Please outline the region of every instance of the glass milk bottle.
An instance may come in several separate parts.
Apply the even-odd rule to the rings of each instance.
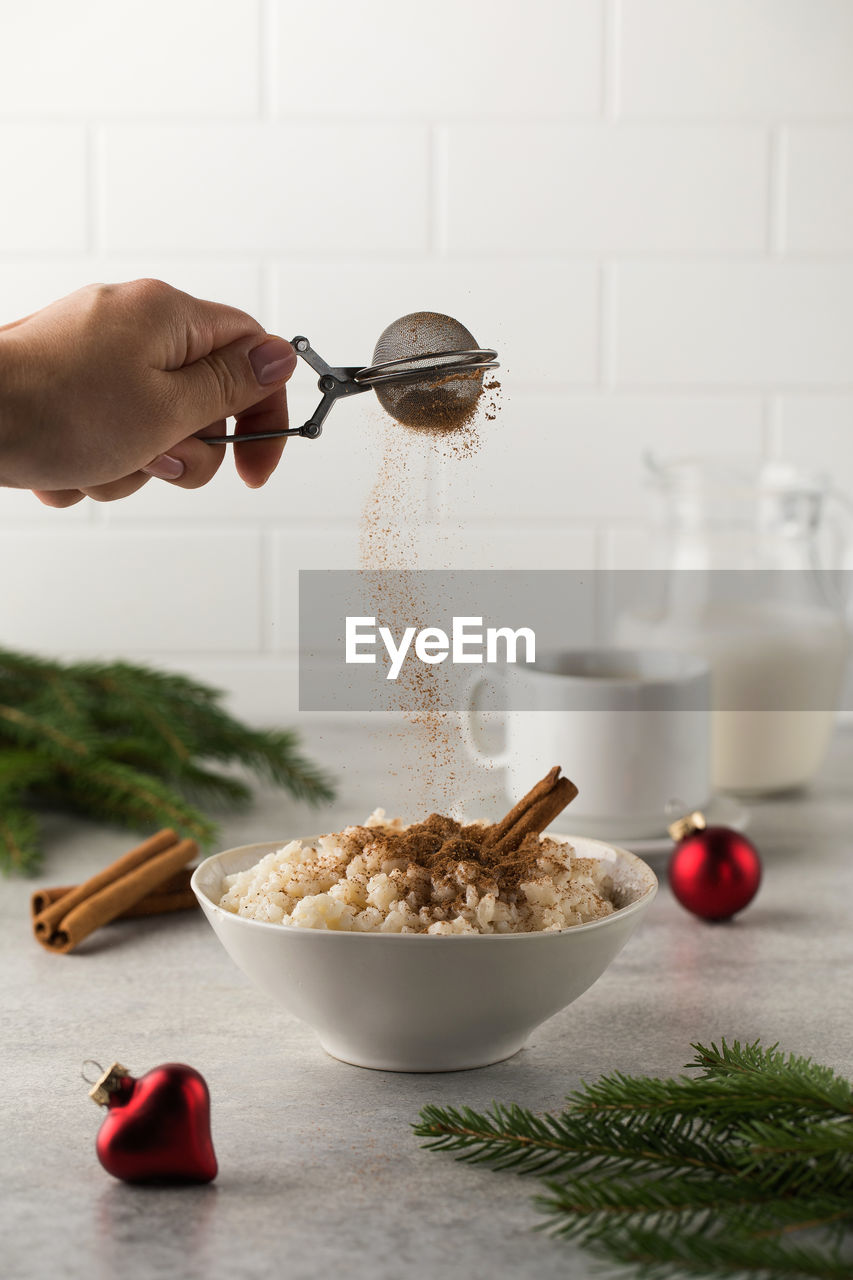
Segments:
[[[783,465],[687,458],[665,464],[649,460],[649,471],[661,501],[659,564],[666,566],[662,576],[651,575],[657,602],[620,619],[619,642],[687,650],[706,656],[712,671],[712,776],[715,789],[750,795],[784,790],[808,784],[819,768],[831,738],[847,662],[848,638],[839,574],[821,567],[821,553],[832,539],[826,516],[827,488],[822,482]]]

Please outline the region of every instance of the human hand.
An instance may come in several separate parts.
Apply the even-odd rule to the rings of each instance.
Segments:
[[[269,336],[256,320],[235,308],[194,298],[159,281],[145,279],[122,284],[90,285],[21,320],[0,328],[0,484],[32,489],[47,506],[66,507],[87,496],[106,502],[134,493],[153,475],[187,489],[205,485],[219,469],[227,446],[206,444],[199,436],[225,434],[227,416],[235,416],[238,434],[288,427],[285,385],[298,360],[287,340]],[[245,484],[257,488],[266,481],[280,459],[286,438],[234,445],[235,465]]]

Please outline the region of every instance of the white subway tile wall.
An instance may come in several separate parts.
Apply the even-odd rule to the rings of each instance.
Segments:
[[[134,655],[140,651],[177,650],[202,653],[255,651],[262,645],[261,534],[252,531],[197,528],[177,534],[161,525],[125,532],[73,527],[59,535],[56,528],[5,533],[7,553],[3,559],[3,645],[80,655],[91,652]]]
[[[620,122],[590,126],[536,122],[532,124],[507,124],[473,147],[466,124],[450,125],[447,130],[446,234],[448,251],[505,253],[511,255],[544,253],[740,253],[761,251],[765,234],[768,152],[766,138],[759,129],[677,125],[637,126]]]
[[[784,161],[786,167],[788,197],[782,233],[785,249],[793,253],[853,255],[853,128],[843,126],[813,127],[791,127],[787,134]]]
[[[643,453],[651,452],[664,458],[682,456],[685,452],[760,453],[762,445],[762,410],[760,397],[713,397],[597,395],[567,397],[551,394],[520,393],[513,396],[484,435],[479,454],[470,460],[450,460],[440,469],[439,496],[448,520],[467,506],[474,476],[478,492],[475,506],[480,517],[497,525],[522,524],[605,527],[643,520],[649,498],[644,489]]]
[[[625,115],[777,120],[848,115],[853,111],[853,80],[850,61],[853,44],[853,8],[847,0],[623,0],[617,7],[619,54],[617,100]]]
[[[0,26],[0,113],[7,115],[57,116],[80,119],[182,116],[226,118],[255,116],[259,107],[258,60],[260,11],[254,2],[235,5],[228,0],[121,0],[82,0],[71,6],[60,0],[27,0],[27,4],[5,6]]]
[[[0,325],[88,282],[156,275],[185,290],[247,309],[274,333],[305,333],[330,364],[369,364],[378,334],[395,317],[420,308],[451,312],[501,355],[502,408],[494,424],[483,423],[480,453],[454,462],[415,447],[395,553],[422,567],[585,568],[646,564],[649,498],[643,487],[643,457],[717,453],[784,458],[830,472],[837,487],[853,495],[853,7],[849,0],[511,0],[433,0],[428,9],[396,0],[243,0],[35,1],[0,9]],[[371,393],[335,407],[320,441],[290,440],[280,469],[260,492],[244,488],[227,459],[212,485],[190,492],[154,480],[125,502],[50,510],[26,493],[0,489],[0,642],[64,655],[123,655],[184,669],[225,686],[237,712],[279,723],[296,711],[297,569],[357,566],[360,520],[392,432]],[[303,422],[318,399],[315,376],[302,365],[292,379],[291,419]]]
[[[658,387],[662,385],[771,388],[792,386],[833,387],[853,385],[853,262],[821,262],[680,263],[620,263],[615,269],[613,370],[616,383]]]
[[[3,162],[0,183],[0,247],[4,254],[29,253],[80,253],[86,250],[88,231],[87,188],[87,149],[85,129],[81,126],[62,123],[45,124],[29,122],[10,123],[0,120],[0,154]]]
[[[774,453],[776,457],[814,468],[830,477],[837,494],[848,501],[853,498],[853,394],[816,396],[805,394],[787,394],[779,399],[775,414],[776,430]]]
[[[209,254],[254,252],[280,254],[425,253],[427,246],[429,211],[428,189],[429,141],[426,126],[367,123],[221,123],[213,125],[110,124],[100,134],[100,220],[104,249],[128,253],[143,250]]]
[[[276,20],[273,109],[280,116],[298,116],[310,109],[324,116],[431,117],[463,116],[469,121],[469,137],[479,143],[479,129],[472,135],[471,126],[483,115],[513,118],[526,115],[597,114],[599,103],[602,38],[602,0],[574,0],[564,5],[547,0],[526,0],[523,10],[515,0],[431,0],[423,6],[391,0],[361,0],[355,5],[335,0],[313,0],[308,6],[280,0],[273,6]]]

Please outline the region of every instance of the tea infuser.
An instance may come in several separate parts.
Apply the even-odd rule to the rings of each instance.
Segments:
[[[483,371],[497,367],[496,350],[479,348],[472,334],[456,320],[440,313],[418,312],[402,317],[388,326],[379,337],[370,367],[331,367],[314,351],[305,335],[294,336],[291,343],[299,356],[320,375],[317,383],[323,397],[311,417],[302,426],[255,433],[202,437],[208,444],[224,444],[295,435],[316,440],[321,434],[324,421],[336,400],[374,389],[381,406],[397,421],[405,425],[423,425],[454,426],[465,420],[481,395]]]

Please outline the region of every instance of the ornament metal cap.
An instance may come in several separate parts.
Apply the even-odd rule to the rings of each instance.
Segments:
[[[707,826],[707,822],[703,813],[697,810],[672,822],[668,827],[668,831],[673,841],[677,843],[698,831],[705,830]]]
[[[129,1069],[115,1061],[110,1067],[103,1071],[89,1092],[89,1096],[98,1106],[107,1106],[111,1095],[119,1089],[122,1079],[128,1076]]]

